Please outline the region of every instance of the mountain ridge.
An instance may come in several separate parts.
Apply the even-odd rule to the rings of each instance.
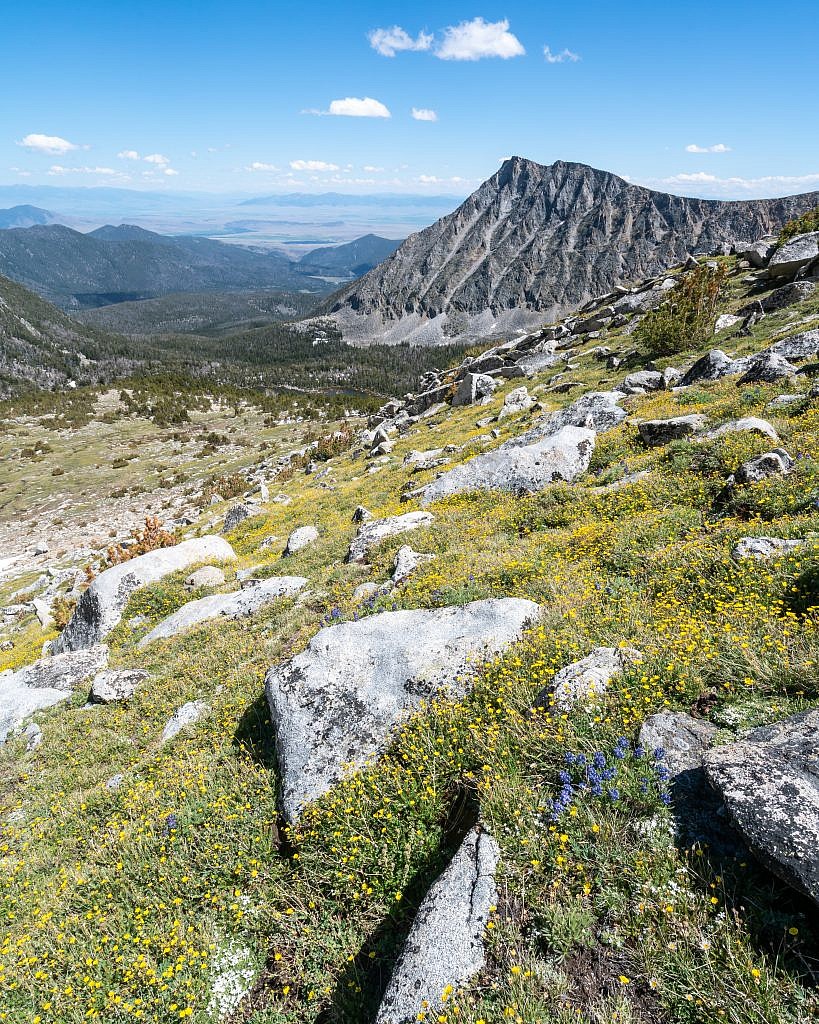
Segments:
[[[483,337],[555,318],[619,284],[650,277],[696,253],[703,253],[733,242],[750,241],[781,228],[787,220],[819,203],[819,192],[765,200],[710,200],[676,196],[635,185],[616,175],[584,164],[560,161],[545,166],[521,157],[511,157],[452,213],[409,237],[383,264],[331,296],[321,311],[331,314],[349,340],[363,344],[371,340],[435,343],[456,335]]]

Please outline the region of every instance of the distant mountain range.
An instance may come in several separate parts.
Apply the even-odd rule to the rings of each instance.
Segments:
[[[91,308],[115,302],[161,296],[169,293],[244,290],[261,288],[327,290],[325,286],[301,273],[288,259],[274,252],[257,250],[197,237],[160,235],[132,225],[106,226],[86,235],[60,225],[37,226],[0,231],[0,271],[64,309]]]
[[[399,242],[371,235],[340,247],[322,247],[296,263],[274,250],[225,243],[204,237],[162,235],[131,224],[107,225],[85,234],[64,226],[37,222],[32,226],[0,230],[0,273],[18,281],[65,310],[90,309],[128,301],[153,299],[171,294],[253,292],[268,288],[295,296],[305,292],[318,296],[328,293],[332,286],[318,279],[322,276],[344,279],[365,272],[395,249]],[[288,300],[287,295],[277,294],[276,306],[305,312],[303,301]],[[236,311],[240,323],[246,312],[253,320],[252,305],[245,311]],[[28,216],[51,216],[45,211],[36,211]]]
[[[312,273],[333,276],[347,276],[358,277],[372,269],[393,253],[400,245],[402,240],[387,239],[373,234],[368,234],[346,244],[316,248],[303,256],[299,261],[299,267]]]
[[[712,251],[717,245],[743,240],[751,241],[780,228],[789,219],[819,204],[819,192],[775,199],[730,202],[679,197],[636,186],[615,175],[578,163],[557,162],[547,167],[516,156],[509,160],[456,210],[409,238],[383,263],[333,296],[320,311],[331,314],[347,339],[354,342],[407,340],[434,344],[453,337],[488,337],[556,318],[615,285],[646,279],[685,259],[689,254]]]
[[[57,223],[61,219],[49,211],[33,206],[25,204],[5,209],[0,209],[0,229],[20,228]]]

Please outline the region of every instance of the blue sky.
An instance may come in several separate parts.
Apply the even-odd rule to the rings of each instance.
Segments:
[[[2,31],[4,102],[0,110],[0,184],[93,185],[234,192],[312,191],[468,193],[512,153],[546,163],[559,159],[576,160],[614,171],[634,181],[681,194],[743,198],[819,189],[819,82],[815,62],[819,4],[806,2],[627,3],[279,3],[254,0],[106,0],[35,0],[4,5]]]

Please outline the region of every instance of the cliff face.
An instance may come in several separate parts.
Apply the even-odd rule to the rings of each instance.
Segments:
[[[455,211],[407,239],[388,260],[333,296],[326,306],[352,342],[372,340],[433,342],[454,334],[481,334],[557,317],[617,284],[654,276],[692,253],[709,251],[721,243],[752,240],[780,228],[788,219],[819,204],[819,192],[771,200],[723,201],[679,197],[636,186],[615,175],[580,164],[560,162],[545,166],[515,156],[508,161]]]

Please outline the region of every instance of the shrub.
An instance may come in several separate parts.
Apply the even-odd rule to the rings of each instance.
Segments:
[[[790,220],[785,224],[780,233],[777,242],[781,245],[793,237],[808,232],[819,231],[819,205],[815,208],[807,212],[796,218]]]
[[[145,520],[144,527],[140,530],[135,530],[132,535],[132,542],[127,546],[116,544],[108,547],[103,568],[107,568],[154,550],[175,545],[177,540],[174,535],[162,527],[159,518],[148,516]]]
[[[68,623],[76,605],[76,600],[70,599],[64,596],[58,596],[52,603],[51,612],[55,627],[60,631],[64,629]]]
[[[647,314],[634,333],[634,339],[649,356],[655,357],[671,355],[707,344],[713,334],[719,300],[723,291],[727,276],[727,269],[720,265],[715,268],[705,265],[700,265],[680,277],[677,286],[660,306]]]

